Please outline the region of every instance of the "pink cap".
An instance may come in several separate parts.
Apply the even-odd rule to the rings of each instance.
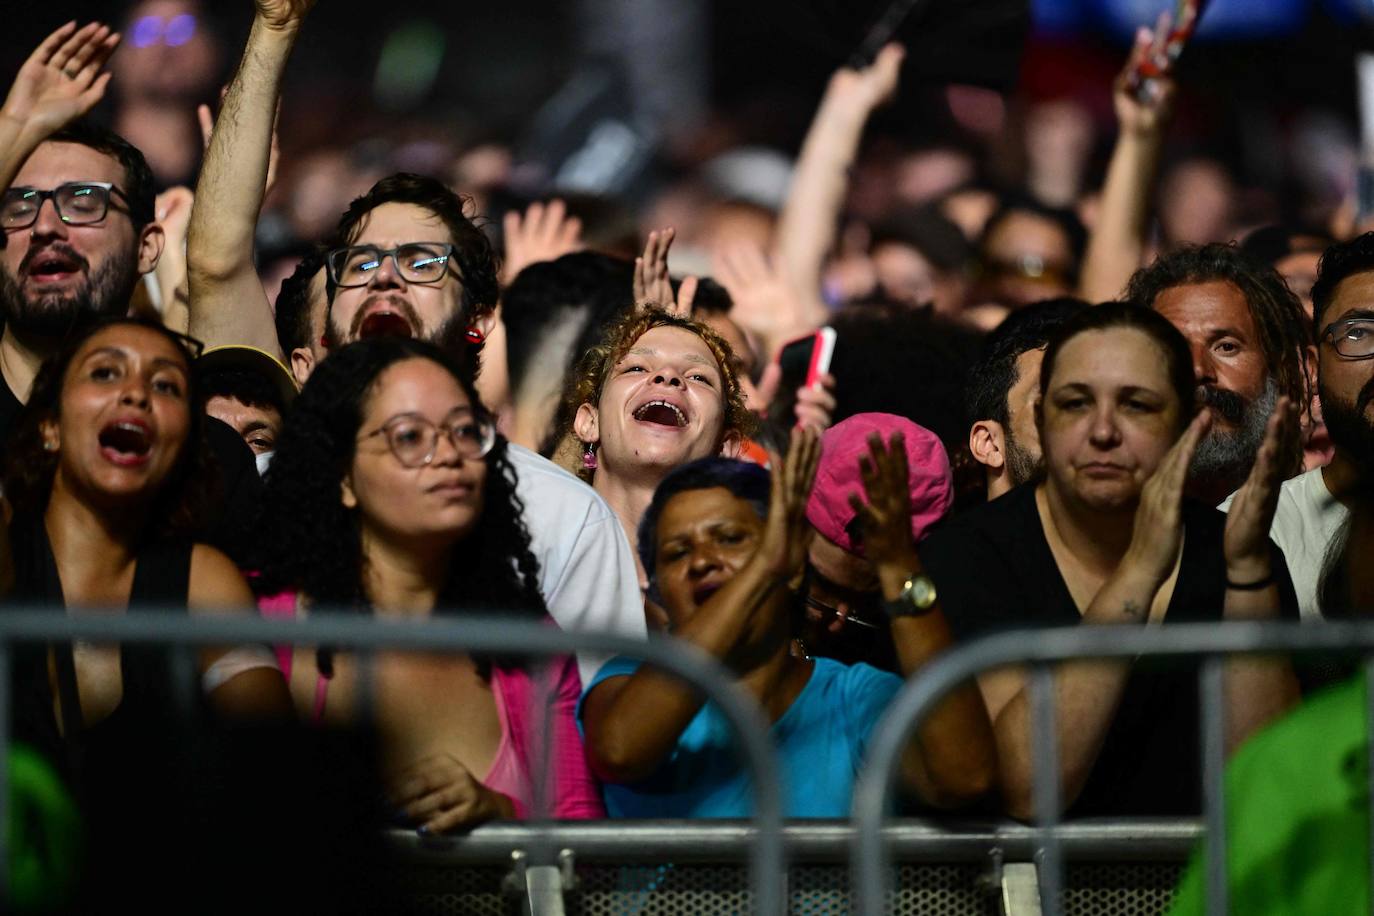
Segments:
[[[953,502],[952,472],[945,449],[936,434],[903,417],[884,413],[865,413],[852,416],[828,429],[821,438],[821,456],[807,510],[807,518],[819,533],[848,552],[862,554],[862,546],[855,544],[850,530],[856,514],[849,504],[849,495],[854,494],[867,503],[859,463],[861,457],[870,454],[868,438],[876,432],[886,442],[897,431],[903,433],[908,460],[912,534],[916,541],[921,540],[933,524],[946,514]]]

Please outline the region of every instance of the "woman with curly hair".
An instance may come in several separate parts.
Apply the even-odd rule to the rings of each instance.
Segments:
[[[650,306],[627,315],[609,327],[600,345],[591,349],[579,362],[564,402],[565,436],[559,458],[601,494],[619,517],[633,548],[636,544],[639,523],[659,483],[674,468],[700,458],[735,452],[752,427],[728,344],[706,325]]]
[[[290,589],[259,603],[267,615],[349,611],[419,621],[467,607],[536,620],[548,619],[506,449],[467,376],[446,353],[429,343],[405,338],[374,338],[345,347],[320,364],[293,405],[266,480],[260,585],[264,594]],[[580,686],[573,659],[561,660],[548,678],[512,659],[382,653],[375,656],[373,702],[390,802],[423,832],[439,832],[529,813],[536,778],[551,780],[542,796],[553,800],[553,817],[600,817],[600,796],[588,773],[572,717]],[[294,647],[280,657],[299,712],[321,724],[353,724],[362,704],[358,659],[326,649]],[[554,745],[549,767],[535,762],[542,713],[552,706]]]
[[[101,322],[74,337],[40,369],[7,451],[3,505],[13,557],[13,600],[66,613],[106,613],[127,608],[208,616],[239,611],[250,615],[254,595],[231,561],[215,548],[194,541],[212,479],[187,342],[153,321],[122,318]],[[72,781],[93,830],[120,829],[121,812],[164,764],[178,714],[174,688],[177,670],[163,649],[135,646],[77,644],[21,650],[14,666],[16,735],[49,755]],[[290,719],[290,701],[280,673],[266,647],[214,648],[199,652],[200,677],[211,711],[233,717]]]

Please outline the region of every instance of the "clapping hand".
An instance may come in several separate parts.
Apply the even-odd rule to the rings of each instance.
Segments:
[[[1196,415],[1184,433],[1165,456],[1143,488],[1135,515],[1132,540],[1123,561],[1158,587],[1171,573],[1182,544],[1182,497],[1190,465],[1198,444],[1210,425],[1210,411],[1203,410]]]
[[[1229,580],[1241,582],[1259,581],[1269,576],[1271,561],[1269,535],[1284,475],[1281,459],[1285,444],[1293,441],[1297,435],[1298,409],[1287,397],[1280,397],[1268,421],[1264,438],[1248,478],[1234,496],[1227,518],[1223,544]]]
[[[909,566],[916,549],[911,528],[911,507],[908,457],[903,432],[895,431],[886,444],[878,433],[873,433],[868,437],[869,453],[859,459],[861,478],[867,503],[856,493],[849,494],[848,500],[860,524],[864,555],[877,568],[888,566]]]
[[[809,541],[806,509],[820,456],[820,442],[818,434],[812,430],[794,429],[791,434],[789,449],[785,459],[770,451],[770,462],[773,472],[768,513],[757,556],[773,576],[784,581],[790,581],[799,576],[804,564]]]
[[[111,77],[103,68],[120,41],[120,36],[105,25],[93,22],[79,28],[74,21],[59,28],[48,36],[22,65],[0,113],[16,122],[35,140],[45,138],[90,111],[102,98]]]

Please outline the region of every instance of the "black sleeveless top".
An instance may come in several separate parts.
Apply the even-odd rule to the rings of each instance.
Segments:
[[[87,727],[82,724],[71,644],[29,647],[15,653],[15,735],[47,756],[66,776],[81,797],[97,806],[123,783],[130,767],[147,767],[149,744],[159,744],[177,729],[169,727],[184,707],[197,701],[198,683],[175,684],[173,665],[166,647],[144,645],[120,646],[121,700],[109,716]],[[163,612],[186,611],[193,543],[187,540],[163,540],[151,543],[138,554],[129,601],[130,608]],[[43,524],[16,521],[11,527],[15,567],[14,602],[65,613],[66,604],[51,547]],[[53,651],[63,720],[60,730],[54,713],[48,669],[48,650]]]

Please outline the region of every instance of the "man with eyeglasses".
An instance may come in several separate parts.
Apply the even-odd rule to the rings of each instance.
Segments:
[[[1335,244],[1323,253],[1312,292],[1314,329],[1317,342],[1318,393],[1322,411],[1334,449],[1334,456],[1327,466],[1314,469],[1283,483],[1270,537],[1282,549],[1291,573],[1304,620],[1320,619],[1322,612],[1320,601],[1321,580],[1329,548],[1341,533],[1359,488],[1370,480],[1370,468],[1374,468],[1374,325],[1374,233],[1367,233],[1347,242]]]
[[[98,318],[124,314],[140,275],[154,268],[163,248],[163,229],[154,221],[154,180],[140,152],[114,133],[75,121],[101,98],[108,78],[98,75],[119,39],[107,27],[93,23],[79,29],[72,23],[53,32],[24,63],[0,110],[0,241],[0,308],[5,330],[0,342],[0,432],[7,428],[28,394],[39,365],[75,327]]]
[[[312,256],[282,289],[287,308],[278,315],[291,338],[279,338],[252,260],[254,231],[267,171],[271,132],[285,66],[313,0],[254,0],[255,17],[241,66],[228,87],[197,186],[188,239],[191,331],[212,345],[248,345],[286,356],[296,379],[304,385],[320,357],[360,339],[387,334],[422,338],[464,355],[475,374],[498,301],[497,258],[487,238],[465,212],[465,201],[437,179],[405,173],[385,177],[348,207],[320,262]],[[549,611],[561,628],[644,636],[646,626],[635,563],[621,525],[602,498],[583,483],[532,451],[507,445],[533,553],[540,565],[540,589]],[[604,659],[584,652],[578,658],[580,674],[588,683]],[[325,310],[322,336],[314,336],[319,307]],[[325,302],[319,302],[317,276],[323,272]]]
[[[101,99],[109,77],[100,73],[119,39],[106,25],[69,23],[53,32],[25,61],[0,110],[0,298],[4,327],[0,343],[0,453],[8,442],[10,429],[26,401],[40,365],[74,331],[101,318],[126,314],[139,277],[155,267],[165,243],[163,229],[155,220],[154,178],[141,152],[114,132],[77,121]],[[204,431],[219,468],[222,498],[209,508],[211,520],[201,536],[235,556],[240,556],[261,488],[251,451],[231,428],[211,418]]]

